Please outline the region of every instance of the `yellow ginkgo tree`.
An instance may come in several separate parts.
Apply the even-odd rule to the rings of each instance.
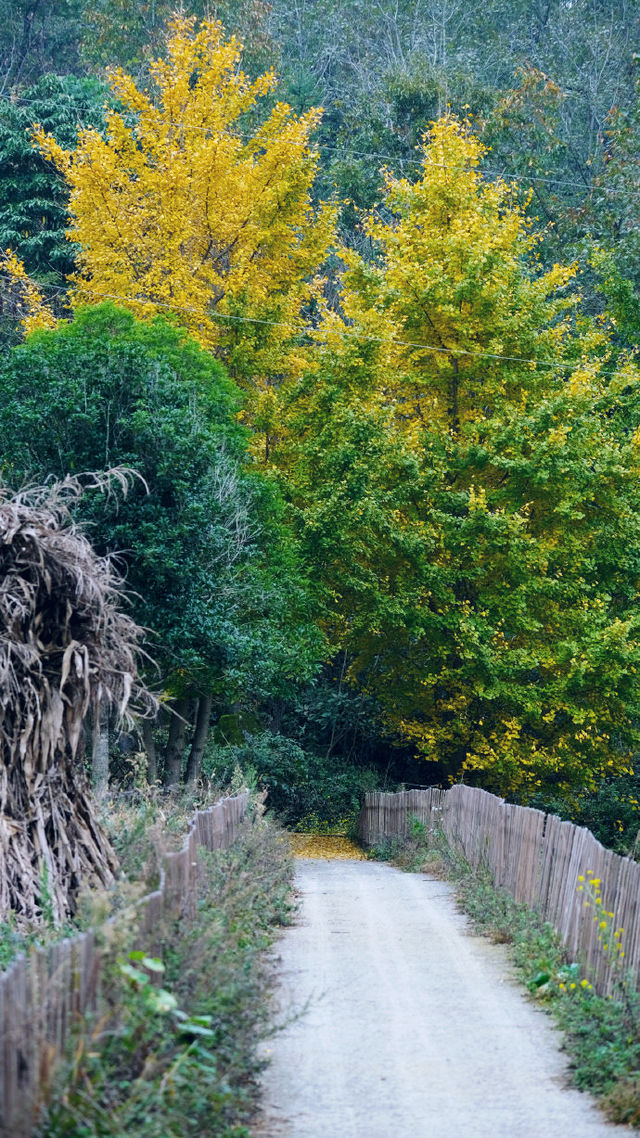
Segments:
[[[562,355],[567,331],[566,314],[575,302],[561,293],[576,271],[573,267],[557,265],[542,273],[535,262],[538,240],[512,188],[503,181],[484,179],[479,167],[485,148],[455,116],[447,115],[434,123],[423,141],[420,176],[412,182],[384,171],[383,212],[373,211],[362,222],[374,254],[367,260],[352,250],[343,250],[344,268],[340,311],[328,311],[320,333],[322,340],[341,358],[348,354],[356,371],[364,351],[370,368],[372,352],[377,355],[378,391],[385,405],[394,405],[398,422],[419,432],[433,426],[455,434],[463,423],[483,417],[503,401],[537,389],[537,377],[545,374],[544,364]],[[527,362],[532,358],[544,365],[537,369]]]
[[[344,652],[347,678],[378,700],[389,728],[432,763],[425,779],[468,778],[501,793],[531,797],[543,788],[566,797],[610,774],[627,772],[640,746],[640,624],[637,601],[640,548],[639,478],[629,425],[637,423],[639,376],[631,364],[609,374],[605,329],[580,315],[579,298],[565,288],[575,272],[570,266],[543,270],[525,213],[506,184],[487,180],[477,168],[482,148],[463,123],[448,115],[434,124],[425,141],[422,170],[414,182],[387,176],[382,210],[365,221],[372,245],[369,260],[345,250],[340,310],[327,310],[319,329],[319,366],[288,392],[288,427],[274,455],[284,468],[302,543],[323,604],[322,620],[331,643]]]
[[[315,273],[324,259],[333,232],[334,212],[330,206],[315,207],[310,196],[318,160],[309,139],[320,118],[319,109],[297,117],[285,103],[273,103],[258,122],[260,103],[273,92],[276,80],[271,72],[251,82],[239,67],[241,49],[235,38],[225,39],[220,23],[205,20],[197,29],[191,19],[178,18],[171,24],[166,57],[151,64],[149,90],[142,90],[121,69],[110,73],[110,84],[119,109],[108,110],[104,135],[90,128],[80,133],[77,148],[67,151],[41,129],[36,127],[36,142],[65,178],[70,190],[70,240],[78,245],[78,269],[73,280],[72,304],[94,303],[108,296],[131,308],[138,318],[172,311],[200,343],[223,358],[234,375],[251,387],[263,387],[295,366],[295,335],[304,322],[301,314],[313,295]]]

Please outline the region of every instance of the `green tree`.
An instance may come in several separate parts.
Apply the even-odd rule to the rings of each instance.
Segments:
[[[124,465],[140,473],[125,501],[87,495],[81,512],[99,552],[115,554],[126,575],[136,619],[152,633],[148,649],[160,666],[161,681],[180,714],[172,719],[166,772],[170,781],[177,781],[183,756],[185,722],[196,721],[190,778],[197,775],[213,702],[219,712],[228,703],[282,693],[314,672],[319,647],[318,636],[305,614],[306,599],[299,569],[281,519],[282,510],[274,487],[246,465],[247,434],[237,421],[238,393],[219,365],[183,333],[161,319],[139,325],[129,313],[108,304],[80,311],[72,322],[31,336],[4,359],[0,377],[0,451],[6,476],[14,481]]]
[[[54,282],[59,286],[75,267],[74,250],[65,236],[69,223],[67,189],[33,144],[33,123],[38,122],[67,146],[76,146],[79,130],[88,127],[103,127],[108,90],[99,80],[46,75],[13,100],[0,101],[0,249],[11,247],[22,261],[28,273],[40,281]]]
[[[39,121],[69,145],[75,145],[79,128],[91,125],[98,130],[103,123],[107,89],[95,79],[47,75],[12,99],[0,99],[0,250],[12,249],[23,264],[27,273],[44,288],[47,301],[58,316],[65,311],[67,292],[66,278],[76,269],[75,248],[66,237],[69,222],[67,189],[33,145],[32,128],[34,121]],[[11,345],[19,340],[18,324],[23,314],[20,292],[3,273],[0,277],[0,344]]]
[[[411,450],[394,427],[389,412],[373,411],[348,389],[354,370],[314,375],[319,415],[300,435],[296,462],[287,461],[289,493],[321,601],[323,625],[331,643],[348,654],[348,679],[383,705],[388,729],[414,745],[433,766],[430,777],[471,778],[499,792],[527,797],[540,789],[566,795],[596,784],[601,776],[628,770],[637,744],[640,650],[637,590],[640,577],[640,513],[633,441],[625,441],[615,418],[625,377],[610,389],[603,381],[556,378],[526,411],[511,403],[484,420],[467,423],[454,437],[426,428]],[[639,424],[637,377],[629,378],[624,422]]]
[[[553,291],[569,279],[563,268],[541,272],[522,212],[503,186],[486,183],[474,169],[477,145],[449,118],[435,127],[419,183],[387,179],[388,222],[372,221],[375,259],[368,265],[349,253],[340,315],[326,314],[321,368],[301,384],[291,402],[279,456],[307,556],[313,567],[330,642],[349,654],[349,678],[383,704],[388,724],[433,762],[435,777],[473,777],[492,789],[526,797],[543,787],[565,795],[629,767],[638,739],[640,520],[636,453],[638,373],[628,364],[606,375],[607,338],[583,320],[568,324],[567,302]]]

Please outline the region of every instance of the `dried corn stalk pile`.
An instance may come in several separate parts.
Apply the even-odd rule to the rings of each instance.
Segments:
[[[75,478],[49,488],[32,488],[15,495],[0,487],[0,920],[12,911],[21,919],[38,922],[46,917],[58,923],[73,912],[80,887],[108,884],[116,868],[115,856],[97,820],[84,770],[84,725],[89,711],[97,712],[99,704],[115,706],[122,715],[133,693],[144,696],[137,680],[136,649],[141,632],[121,610],[120,583],[107,560],[98,557],[87,540],[71,521],[69,507],[84,491]],[[90,486],[104,488],[109,482],[96,478]],[[123,472],[110,472],[114,475],[122,482]]]

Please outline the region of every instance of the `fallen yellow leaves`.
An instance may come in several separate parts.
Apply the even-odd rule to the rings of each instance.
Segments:
[[[343,836],[299,833],[290,833],[289,838],[294,857],[299,858],[338,859],[347,860],[351,859],[366,860],[366,855],[355,843],[348,838]]]

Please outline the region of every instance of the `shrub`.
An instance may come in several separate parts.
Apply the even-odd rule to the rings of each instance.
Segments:
[[[213,745],[205,759],[205,769],[223,786],[232,780],[234,769],[238,767],[260,787],[267,791],[266,805],[278,818],[281,824],[297,830],[343,830],[354,828],[364,791],[375,788],[378,776],[376,771],[347,764],[342,756],[322,757],[304,750],[296,741],[280,735],[266,732],[254,736],[241,744]]]
[[[125,940],[112,947],[105,987],[95,1015],[72,1045],[73,1055],[60,1078],[57,1092],[38,1133],[38,1138],[121,1138],[125,1133],[141,1138],[187,1138],[205,1133],[212,1138],[244,1138],[255,1105],[257,1077],[261,1066],[256,1045],[267,1027],[269,972],[264,951],[270,944],[275,926],[289,921],[291,913],[291,862],[286,841],[272,824],[256,818],[230,849],[203,856],[197,900],[190,912],[157,928],[157,958],[132,951],[135,930],[128,929]]]

